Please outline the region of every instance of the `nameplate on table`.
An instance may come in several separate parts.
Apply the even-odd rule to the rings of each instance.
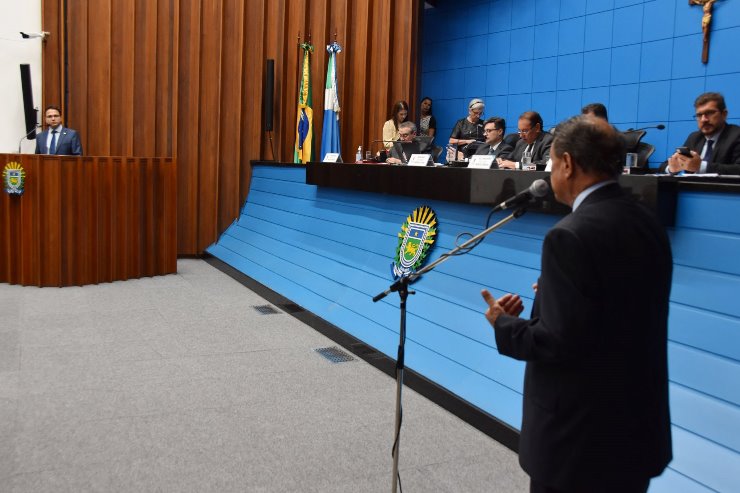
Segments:
[[[341,157],[339,153],[326,153],[324,157],[323,162],[328,163],[340,163],[342,162]]]
[[[470,160],[469,165],[468,163],[468,168],[490,169],[492,164],[494,160],[494,156],[490,155],[473,155]]]
[[[408,166],[426,166],[432,161],[431,154],[412,154],[408,162]]]

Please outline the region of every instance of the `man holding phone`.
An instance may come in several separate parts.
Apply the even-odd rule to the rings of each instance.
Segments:
[[[682,147],[677,148],[675,153],[661,166],[660,170],[675,174],[682,172],[693,173],[711,173],[740,175],[740,126],[726,123],[728,112],[723,95],[719,93],[708,92],[699,96],[694,103],[695,111],[695,116],[699,130],[690,134]]]

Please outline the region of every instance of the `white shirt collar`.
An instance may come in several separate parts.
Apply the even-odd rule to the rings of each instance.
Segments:
[[[585,189],[579,193],[574,202],[572,207],[572,211],[575,211],[580,205],[590,194],[599,189],[603,187],[618,182],[615,180],[609,180],[605,181],[599,182]]]

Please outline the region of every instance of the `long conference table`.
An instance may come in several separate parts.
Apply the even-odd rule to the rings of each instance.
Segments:
[[[537,179],[549,180],[550,173],[542,171],[528,171],[476,169],[439,166],[435,167],[397,166],[382,164],[351,164],[314,162],[306,165],[306,183],[319,186],[445,201],[467,204],[486,205],[498,204],[526,189]],[[674,226],[677,202],[679,191],[740,193],[740,176],[692,175],[681,177],[666,175],[650,174],[649,170],[641,169],[638,174],[624,174],[619,177],[619,182],[623,189],[640,200],[655,211],[665,226]],[[557,202],[551,190],[546,196],[531,203],[527,210],[534,212],[563,215],[569,212],[569,208]]]
[[[9,165],[23,168],[25,172],[25,189],[22,195],[10,194],[0,189],[0,282],[28,286],[76,286],[174,273],[177,269],[177,213],[176,160],[169,158],[49,156],[44,155],[0,154],[0,172]]]

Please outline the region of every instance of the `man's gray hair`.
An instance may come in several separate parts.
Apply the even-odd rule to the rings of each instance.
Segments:
[[[402,129],[408,129],[411,133],[416,133],[417,129],[415,123],[410,121],[406,121],[399,124],[399,131]]]

